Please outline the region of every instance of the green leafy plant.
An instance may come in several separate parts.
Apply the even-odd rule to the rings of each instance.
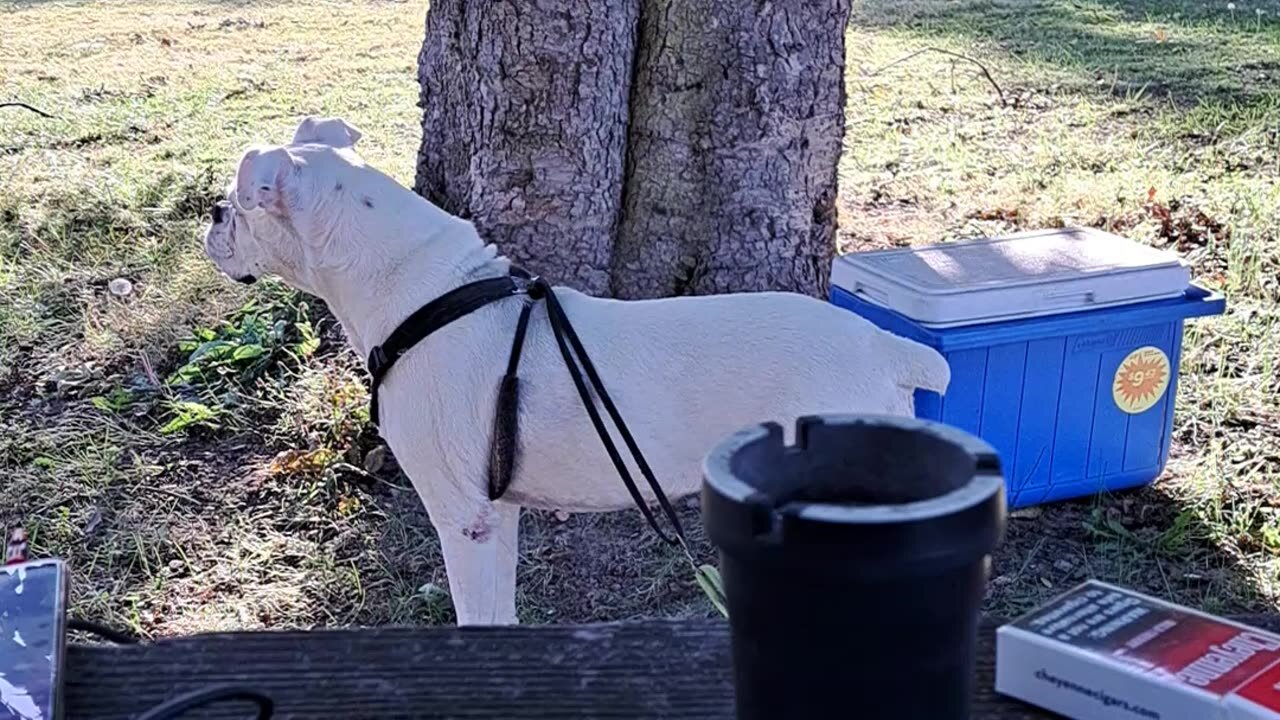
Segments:
[[[1280,554],[1280,512],[1274,509],[1270,509],[1260,526],[1259,533],[1263,549],[1274,554]]]
[[[118,413],[128,408],[135,400],[134,394],[123,387],[115,387],[107,395],[94,397],[89,400],[94,407],[103,412]]]
[[[174,401],[169,404],[171,419],[159,429],[162,434],[171,434],[183,431],[193,426],[202,426],[215,428],[219,426],[216,421],[221,411],[198,402],[188,401]]]
[[[318,350],[321,342],[309,317],[309,307],[292,293],[281,289],[262,298],[253,298],[218,326],[195,328],[190,336],[179,341],[179,350],[187,355],[185,362],[166,379],[165,384],[171,390],[176,390],[183,400],[169,403],[170,419],[160,430],[166,433],[179,432],[195,425],[217,427],[215,419],[221,412],[221,405],[234,404],[239,397],[254,394],[260,381],[289,367],[295,367]],[[117,400],[103,398],[102,407],[110,409]]]
[[[300,340],[294,348],[298,355],[304,358],[311,357],[320,346],[320,340],[315,334],[312,325],[308,322],[304,320],[303,321],[295,322],[294,326],[298,333]],[[302,308],[302,314],[305,319],[305,304]]]

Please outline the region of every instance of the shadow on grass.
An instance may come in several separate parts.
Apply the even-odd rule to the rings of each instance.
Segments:
[[[948,105],[946,119],[934,104],[875,105],[861,120],[886,125],[874,112],[884,107],[913,125],[866,136],[902,145],[903,152],[874,153],[860,147],[856,158],[885,163],[884,199],[865,191],[853,212],[884,212],[885,207],[901,208],[902,226],[918,236],[962,225],[966,218],[948,209],[986,191],[981,180],[930,186],[931,173],[970,171],[978,178],[1004,179],[1010,167],[1031,168],[1036,183],[1007,184],[991,194],[1042,219],[1070,215],[1070,201],[1101,209],[1103,219],[1132,211],[1135,203],[1099,197],[1100,190],[1071,186],[1071,175],[1145,188],[1145,172],[1184,177],[1195,191],[1232,198],[1236,182],[1247,188],[1275,156],[1267,138],[1280,106],[1280,5],[1243,3],[1232,16],[1225,1],[1155,0],[863,0],[855,8],[853,42],[870,41],[877,61],[929,45],[959,51],[987,62],[1007,91],[1029,90],[1048,110],[1031,105],[997,114],[1008,145],[989,163],[925,145],[955,142],[938,129],[955,129],[957,136],[985,138],[991,113]],[[1214,612],[1241,613],[1274,610],[1276,534],[1275,507],[1273,475],[1252,465],[1211,462],[1202,434],[1184,431],[1199,416],[1218,418],[1240,400],[1205,399],[1184,390],[1177,444],[1198,469],[1141,491],[1044,506],[1034,518],[1011,519],[1008,540],[995,557],[986,611],[1013,617],[1088,578],[1101,579]],[[1105,105],[1109,96],[1136,99],[1156,111],[1091,127],[1093,106],[1077,113],[1076,105]],[[1233,166],[1236,150],[1210,149],[1225,124],[1223,135],[1250,134],[1241,145],[1265,159],[1255,165]],[[1218,367],[1200,368],[1188,353],[1183,372],[1200,377],[1224,372]],[[1232,372],[1247,372],[1249,348],[1242,348],[1228,360]],[[1221,223],[1240,231],[1248,216],[1223,210]],[[1142,148],[1179,145],[1164,156],[1151,157]],[[849,176],[866,183],[879,168],[862,168]],[[1259,440],[1251,458],[1267,457],[1272,446]],[[919,87],[903,87],[898,96],[924,97]],[[1056,158],[1065,156],[1078,165],[1068,175]],[[1223,442],[1238,446],[1243,436],[1233,428]],[[1246,307],[1255,300],[1242,290],[1234,301]],[[1105,157],[1112,150],[1125,159],[1113,167]],[[1117,144],[1095,154],[1093,143],[1106,146],[1111,135]],[[850,44],[851,59],[860,60],[857,45]],[[894,55],[878,56],[889,45]]]
[[[649,618],[710,617],[713,612],[681,552],[663,545],[636,510],[574,515],[562,521],[552,513],[526,510],[521,512],[520,547],[517,582],[517,611],[522,624],[573,623]],[[370,602],[358,619],[365,624],[401,623],[430,625],[455,621],[452,605],[447,593],[447,577],[434,530],[416,495],[406,484],[401,492],[379,498],[377,505],[386,516],[377,529],[374,545],[386,564],[376,574],[396,578],[391,584],[401,586],[398,592],[431,583],[432,590],[388,611],[385,598]],[[714,562],[714,552],[703,536],[697,508],[688,501],[681,507],[681,516],[699,561]]]
[[[1193,506],[1158,484],[1142,490],[1044,506],[1010,518],[1006,543],[996,552],[985,608],[990,614],[1012,619],[1087,579],[1099,579],[1188,606],[1219,614],[1247,614],[1271,610],[1251,570],[1223,546],[1220,528],[1207,523]]]
[[[694,573],[681,552],[662,543],[637,510],[595,514],[576,514],[561,522],[552,513],[522,511],[517,607],[522,622],[530,624],[611,621],[647,618],[713,617],[714,610],[695,582]],[[676,503],[691,546],[699,562],[719,562],[703,533],[696,496]]]
[[[1248,105],[1276,96],[1280,65],[1275,51],[1280,45],[1280,5],[1256,15],[1253,4],[1231,12],[1225,3],[1205,3],[1198,0],[914,0],[866,0],[854,9],[853,22],[856,26],[902,30],[922,38],[992,44],[1016,58],[1066,71],[1075,78],[1064,79],[1126,96],[1141,92],[1149,97],[1168,98],[1181,106],[1207,102]]]

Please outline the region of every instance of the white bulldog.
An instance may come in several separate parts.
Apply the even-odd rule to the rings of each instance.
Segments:
[[[768,419],[791,425],[801,415],[831,412],[910,414],[916,388],[943,392],[949,381],[949,366],[935,350],[882,331],[856,315],[810,297],[777,292],[635,301],[600,299],[558,286],[555,291],[620,411],[669,497],[683,496],[698,490],[702,457],[728,434]],[[438,533],[459,625],[516,623],[515,588],[519,507],[605,512],[629,507],[631,500],[594,431],[556,345],[543,301],[533,311],[521,365],[520,450],[511,487],[499,502],[488,500],[486,474],[497,389],[506,367],[522,299],[495,302],[447,326],[412,348],[390,371],[381,386],[380,432],[415,486]],[[218,203],[204,241],[207,254],[228,277],[245,282],[270,274],[327,302],[362,358],[411,313],[447,291],[478,279],[506,274],[510,263],[482,240],[471,223],[449,215],[364,162],[353,150],[362,133],[339,118],[306,118],[288,145],[252,147],[243,155],[225,201]]]

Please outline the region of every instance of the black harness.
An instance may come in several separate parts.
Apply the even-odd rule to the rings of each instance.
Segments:
[[[475,281],[450,291],[414,312],[395,329],[384,342],[370,350],[367,366],[372,377],[370,416],[375,425],[379,422],[378,392],[381,381],[404,353],[434,332],[489,304],[515,296],[526,297],[518,320],[506,373],[500,383],[490,447],[488,474],[488,493],[491,501],[504,495],[512,480],[517,452],[519,392],[518,369],[532,308],[540,300],[545,300],[553,334],[582,402],[605,449],[634,501],[656,533],[668,544],[683,544],[684,531],[675,512],[608,393],[550,285],[542,279],[513,266],[509,275]],[[651,509],[644,500],[591,395],[592,390],[606,411],[673,529],[675,538],[663,531]]]

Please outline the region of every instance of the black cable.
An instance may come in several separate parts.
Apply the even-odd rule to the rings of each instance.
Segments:
[[[218,685],[195,691],[180,696],[159,705],[139,716],[134,720],[173,720],[190,710],[217,702],[232,700],[246,700],[258,706],[257,720],[270,720],[274,711],[274,703],[270,697],[258,691],[243,687],[230,685]]]
[[[140,716],[135,720],[168,720],[175,718],[192,709],[217,702],[232,700],[245,700],[258,705],[257,720],[269,720],[274,711],[274,704],[270,697],[251,689],[229,685],[218,685],[191,692],[173,699],[155,707]],[[124,631],[91,621],[78,618],[68,618],[67,630],[86,633],[120,645],[138,644],[140,639]]]
[[[118,630],[95,622],[77,618],[69,618],[67,624],[67,630],[90,634],[115,644],[126,645],[136,644],[141,641],[136,637],[124,631]]]

